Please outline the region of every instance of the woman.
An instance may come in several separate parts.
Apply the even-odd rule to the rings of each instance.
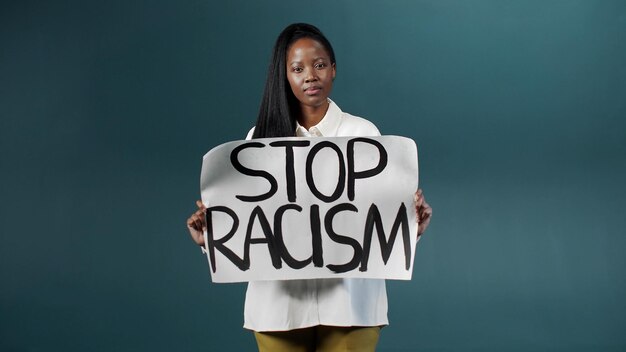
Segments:
[[[249,282],[245,302],[244,327],[254,331],[259,351],[375,351],[381,326],[388,325],[385,280],[363,279],[316,279],[312,280],[263,281]],[[255,138],[295,136],[315,137],[352,136],[380,136],[378,129],[369,121],[343,112],[329,97],[336,74],[336,61],[331,44],[317,28],[311,25],[299,23],[288,26],[279,36],[275,44],[256,126],[248,133],[247,139]],[[427,229],[433,211],[423,197],[422,191],[418,190],[415,195],[418,224],[418,237]],[[198,200],[198,210],[186,222],[192,237],[197,244],[203,245],[204,207]]]

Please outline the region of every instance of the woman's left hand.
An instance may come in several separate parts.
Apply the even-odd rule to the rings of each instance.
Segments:
[[[418,236],[424,233],[429,225],[431,219],[432,213],[432,209],[428,203],[425,200],[422,189],[418,189],[415,195],[415,207],[418,225],[418,233],[417,231]]]

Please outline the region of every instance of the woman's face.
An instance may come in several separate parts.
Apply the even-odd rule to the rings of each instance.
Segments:
[[[331,62],[329,55],[323,45],[317,41],[310,38],[301,38],[292,44],[287,53],[287,76],[292,92],[300,103],[301,107],[319,107],[325,105],[332,89],[332,83],[336,73],[335,64]]]

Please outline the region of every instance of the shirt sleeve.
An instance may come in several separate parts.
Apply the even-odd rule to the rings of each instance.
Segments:
[[[253,136],[255,129],[255,127],[252,127],[249,131],[246,137],[246,140],[251,140]]]

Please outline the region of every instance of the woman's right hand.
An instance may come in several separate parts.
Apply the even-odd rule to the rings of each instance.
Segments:
[[[206,208],[203,203],[199,200],[197,200],[196,203],[198,210],[190,216],[187,220],[187,227],[191,236],[195,243],[201,246],[204,246],[204,236],[203,234],[207,227],[206,224],[206,220],[205,216]]]

